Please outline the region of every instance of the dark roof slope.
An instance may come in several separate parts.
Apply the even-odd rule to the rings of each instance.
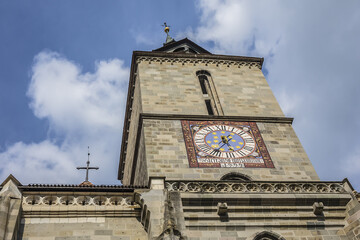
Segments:
[[[203,48],[187,38],[184,38],[184,39],[177,41],[173,41],[167,44],[164,44],[164,46],[160,48],[153,50],[153,52],[163,52],[173,48],[176,48],[176,46],[179,46],[184,44],[188,45],[188,46],[201,54],[211,54],[210,52]]]

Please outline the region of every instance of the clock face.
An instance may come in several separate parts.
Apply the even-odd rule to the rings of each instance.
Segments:
[[[182,125],[185,141],[190,167],[267,167],[272,168],[274,167],[268,152],[255,122],[243,122],[221,121],[189,121],[183,120]]]
[[[251,134],[249,134],[250,129],[246,127],[242,128],[232,126],[224,125],[210,125],[200,129],[194,134],[194,142],[199,151],[203,152],[214,157],[225,158],[239,158],[251,155],[258,155],[255,151],[256,147],[255,141]]]

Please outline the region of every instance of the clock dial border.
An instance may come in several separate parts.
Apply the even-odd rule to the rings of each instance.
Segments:
[[[181,120],[182,129],[189,163],[189,167],[194,168],[274,168],[274,165],[268,152],[262,137],[258,128],[256,122],[246,122],[224,121],[199,121]],[[208,154],[204,156],[204,152],[200,151],[194,141],[195,133],[206,127],[216,125],[225,125],[241,129],[245,127],[248,128],[248,133],[255,141],[255,150],[258,154],[258,156],[247,155],[243,157],[228,158],[212,156]]]

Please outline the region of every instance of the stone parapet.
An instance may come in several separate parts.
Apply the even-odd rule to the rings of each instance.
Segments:
[[[73,206],[133,206],[133,195],[127,195],[123,196],[115,195],[88,194],[80,195],[68,194],[70,195],[64,194],[27,194],[23,196],[22,206],[37,206],[41,205],[56,206],[60,205]]]
[[[258,181],[241,182],[231,181],[166,181],[165,185],[166,185],[167,190],[172,191],[188,192],[199,193],[295,193],[293,194],[300,193],[306,194],[311,193],[347,193],[344,187],[344,182],[322,182],[318,181],[314,182],[303,182],[299,181],[295,182],[283,182],[285,181],[278,182],[270,181],[272,182]]]

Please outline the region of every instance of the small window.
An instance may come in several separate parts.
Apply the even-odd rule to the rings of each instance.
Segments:
[[[214,115],[214,114],[211,104],[210,100],[205,100],[205,102],[207,109],[209,115]]]
[[[203,94],[208,94],[205,84],[205,81],[208,81],[207,77],[205,75],[201,75],[197,78],[199,78],[199,80],[201,88]]]
[[[209,72],[205,70],[200,70],[196,72],[196,74],[198,78],[205,103],[207,110],[209,115],[223,115],[223,111],[220,105],[220,101],[217,95],[213,81],[211,76]]]

